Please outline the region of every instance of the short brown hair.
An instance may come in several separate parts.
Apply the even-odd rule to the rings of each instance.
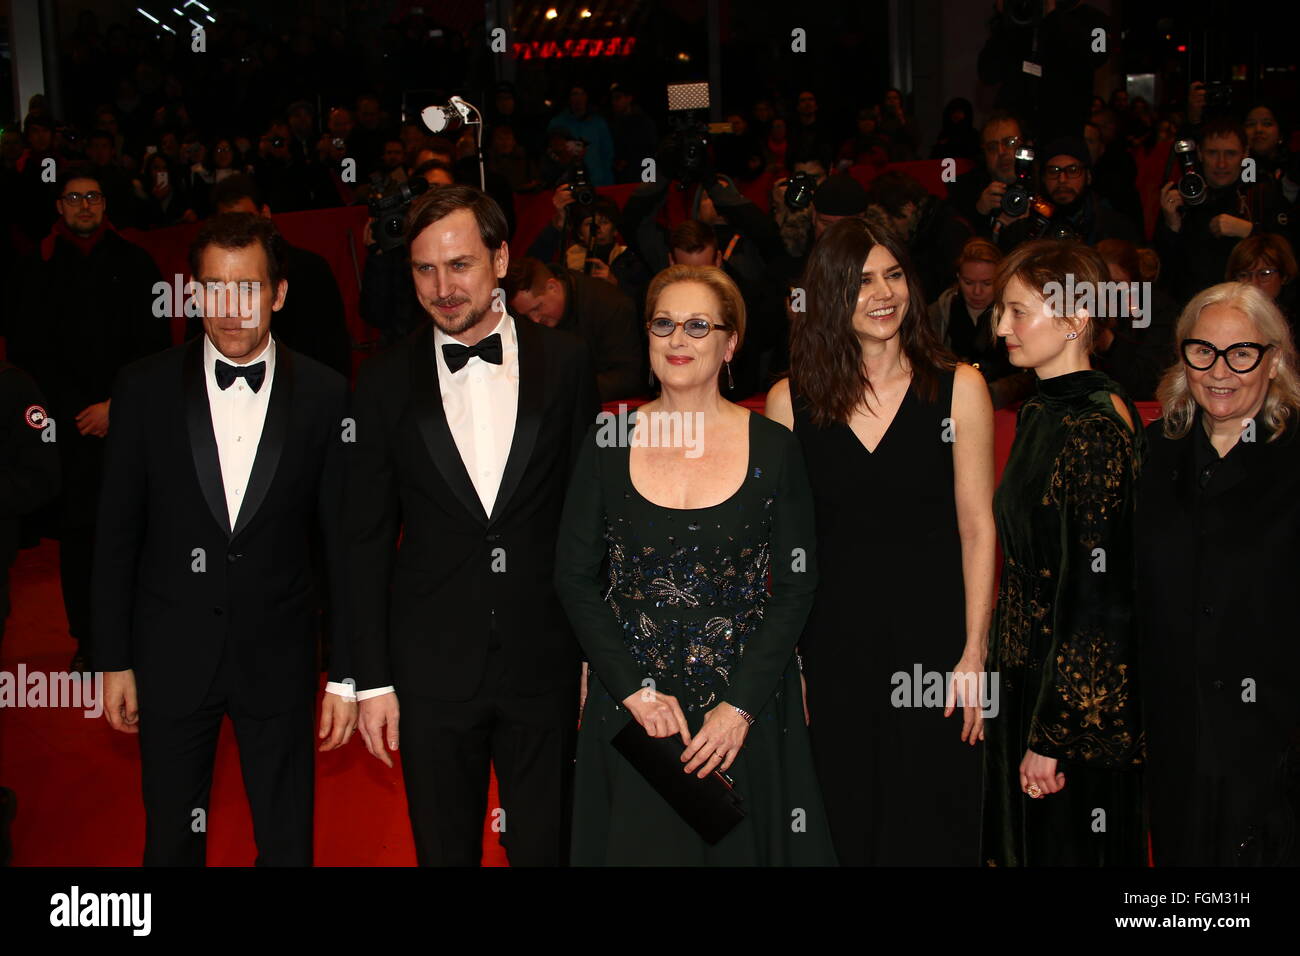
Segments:
[[[1018,247],[1003,260],[995,280],[994,320],[995,328],[1002,314],[1001,300],[1006,287],[1012,278],[1018,278],[1037,294],[1045,297],[1044,290],[1051,282],[1063,288],[1071,284],[1077,288],[1090,284],[1096,301],[1100,301],[1101,284],[1109,282],[1109,271],[1104,260],[1095,250],[1077,241],[1044,239],[1030,242]],[[1114,317],[1091,315],[1081,334],[1085,348],[1090,352],[1097,337],[1097,330],[1114,326]]]
[[[718,246],[717,237],[712,227],[699,220],[688,219],[675,226],[670,235],[670,250],[680,250],[686,253],[698,253],[710,247],[716,250]]]
[[[502,283],[508,301],[514,298],[519,292],[527,291],[534,295],[539,295],[543,292],[546,281],[554,277],[554,273],[542,262],[532,257],[524,257],[511,260]]]
[[[488,250],[494,252],[508,241],[509,229],[505,216],[500,207],[492,198],[477,188],[456,183],[429,190],[414,201],[407,215],[405,231],[405,239],[408,250],[416,238],[429,226],[460,209],[469,209],[474,215],[481,239]]]
[[[271,219],[252,213],[240,212],[228,212],[214,215],[205,222],[190,246],[188,258],[191,275],[197,279],[200,273],[201,256],[210,245],[229,250],[246,248],[254,243],[260,244],[265,254],[273,294],[280,280],[285,278],[285,244]]]
[[[682,282],[696,282],[709,287],[718,299],[721,309],[720,323],[737,335],[737,352],[743,344],[746,322],[746,311],[743,296],[733,280],[720,268],[712,266],[673,265],[659,272],[652,280],[647,291],[645,316],[648,324],[656,311],[658,298],[668,286]]]
[[[1242,240],[1234,247],[1227,264],[1225,278],[1229,281],[1236,281],[1236,273],[1248,269],[1256,263],[1265,262],[1281,271],[1286,282],[1297,276],[1297,262],[1290,243],[1281,235],[1265,233],[1250,236]]]

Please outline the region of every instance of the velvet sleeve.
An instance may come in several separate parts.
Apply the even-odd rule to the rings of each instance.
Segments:
[[[1050,649],[1044,659],[1028,741],[1029,749],[1043,756],[1117,770],[1141,764],[1142,746],[1135,689],[1136,633],[1134,598],[1133,515],[1140,442],[1117,418],[1097,412],[1073,423],[1052,474],[1049,497],[1061,515],[1061,551]]]

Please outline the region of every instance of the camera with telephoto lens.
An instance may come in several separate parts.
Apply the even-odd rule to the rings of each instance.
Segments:
[[[801,210],[807,208],[811,203],[817,185],[815,177],[809,172],[803,171],[794,174],[788,180],[784,200],[786,206],[792,210]]]
[[[1010,217],[1017,218],[1026,212],[1034,195],[1033,174],[1034,150],[1022,147],[1016,150],[1014,157],[1016,181],[1004,191],[1001,201],[1001,210]]]
[[[1042,239],[1067,240],[1079,239],[1078,235],[1069,222],[1057,218],[1057,209],[1050,201],[1038,196],[1032,196],[1029,201],[1030,223],[1030,240]]]
[[[410,204],[418,196],[428,189],[429,183],[423,176],[413,176],[402,182],[396,192],[380,198],[372,198],[367,202],[372,221],[372,236],[384,252],[403,246],[405,240],[405,223]]]
[[[1194,206],[1202,203],[1206,195],[1206,182],[1198,167],[1195,141],[1186,139],[1176,141],[1173,148],[1178,160],[1181,170],[1177,183],[1177,189],[1185,204]]]

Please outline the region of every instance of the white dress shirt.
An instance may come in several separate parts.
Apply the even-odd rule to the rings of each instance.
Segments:
[[[274,377],[275,363],[274,339],[270,337],[262,351],[249,362],[234,362],[221,355],[205,334],[203,346],[205,375],[212,425],[216,441],[230,525],[234,529],[247,488],[263,429]],[[235,366],[246,366],[266,361],[266,372],[261,387],[255,392],[241,376],[223,391],[217,384],[215,369],[218,361]]]
[[[433,334],[440,392],[448,424],[462,460],[486,513],[491,516],[512,442],[517,413],[519,377],[518,348],[513,318],[506,312],[489,335],[500,334],[504,361],[499,365],[487,362],[478,356],[472,356],[464,367],[453,373],[446,364],[442,346],[462,344],[436,327]]]
[[[273,384],[275,365],[275,340],[270,336],[264,349],[254,358],[246,362],[235,362],[221,355],[205,334],[203,346],[207,397],[217,449],[230,526],[234,529],[246,495],[264,426]],[[238,378],[226,389],[222,390],[217,383],[215,370],[217,361],[236,366],[248,366],[264,360],[267,368],[259,390],[254,391],[243,377]],[[325,690],[350,700],[354,699],[354,689],[349,685],[328,681]]]
[[[518,408],[519,382],[518,342],[513,318],[505,312],[491,333],[501,335],[503,359],[500,365],[487,362],[477,355],[471,357],[461,369],[453,373],[446,364],[442,346],[461,343],[434,326],[433,339],[439,386],[447,422],[463,463],[487,515],[491,517],[512,444]],[[363,700],[394,692],[392,685],[359,691],[356,699]]]

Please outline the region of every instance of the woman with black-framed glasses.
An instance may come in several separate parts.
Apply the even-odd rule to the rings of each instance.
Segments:
[[[1227,282],[1200,292],[1184,309],[1175,332],[1180,361],[1166,372],[1158,392],[1165,416],[1148,428],[1149,457],[1140,481],[1137,508],[1138,587],[1143,718],[1148,740],[1147,788],[1154,859],[1157,865],[1267,865],[1300,863],[1300,736],[1300,698],[1293,679],[1300,665],[1293,592],[1300,555],[1300,383],[1295,345],[1279,308],[1254,284]]]

